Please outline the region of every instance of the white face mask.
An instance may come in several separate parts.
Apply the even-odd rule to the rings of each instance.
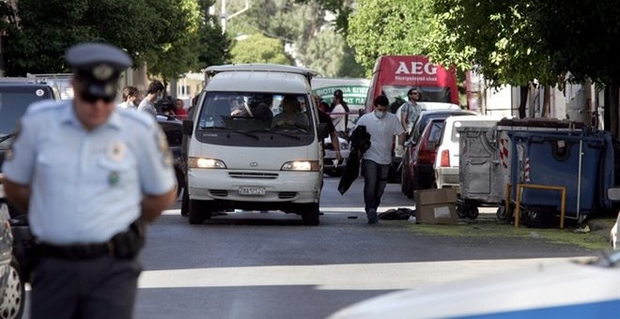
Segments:
[[[374,113],[377,118],[381,119],[385,117],[386,113],[387,112],[383,111],[375,110]]]

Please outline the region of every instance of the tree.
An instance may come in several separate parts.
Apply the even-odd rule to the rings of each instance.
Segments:
[[[87,41],[104,41],[118,46],[124,49],[138,61],[141,59],[137,52],[143,52],[154,42],[151,37],[152,19],[156,14],[145,0],[126,1],[112,0],[101,0],[94,3],[88,0],[76,0],[72,1],[54,0],[41,1],[35,0],[21,0],[17,2],[18,17],[12,16],[13,25],[5,30],[7,34],[3,39],[6,73],[10,76],[23,76],[27,73],[50,73],[65,72],[69,70],[63,59],[65,50],[74,44]]]
[[[363,75],[358,64],[351,58],[353,50],[347,44],[343,36],[337,34],[332,21],[325,21],[325,9],[318,4],[322,1],[259,0],[253,1],[249,10],[229,22],[227,31],[237,36],[252,34],[259,32],[268,37],[279,39],[293,49],[293,56],[299,64],[315,69],[321,74],[327,76],[340,77],[344,76],[355,77]],[[238,9],[231,6],[233,12]],[[335,47],[331,45],[327,43],[332,43]]]
[[[199,7],[196,0],[158,0],[150,2],[151,8],[158,13],[155,20],[155,27],[153,30],[154,41],[150,48],[144,52],[145,58],[148,62],[148,70],[150,74],[161,76],[166,84],[169,79],[177,78],[188,71],[199,69],[198,52],[200,36],[198,32],[201,21],[201,17]]]
[[[269,38],[261,34],[253,34],[242,40],[236,42],[231,51],[233,63],[266,63],[290,65],[295,65],[292,59],[284,54],[284,48],[282,42],[277,39]]]
[[[380,1],[372,0],[358,0],[357,9],[349,18],[348,32],[346,38],[349,44],[355,49],[356,59],[366,70],[369,75],[377,58],[382,55],[390,54],[395,55],[404,55],[425,54],[423,40],[430,31],[427,21],[430,19],[433,0],[421,0],[417,1],[403,0]]]
[[[199,54],[198,58],[200,65],[200,69],[212,65],[217,65],[229,63],[231,58],[230,50],[233,42],[227,34],[223,33],[218,17],[213,15],[209,14],[209,8],[214,5],[215,1],[213,0],[197,0],[200,7],[201,21],[199,29],[200,45],[198,49]]]

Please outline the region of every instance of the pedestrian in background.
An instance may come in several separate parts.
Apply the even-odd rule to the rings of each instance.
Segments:
[[[138,105],[141,101],[141,95],[139,91],[136,87],[132,86],[125,86],[121,92],[122,100],[123,102],[117,105],[118,108],[127,109],[137,110]]]
[[[321,100],[317,94],[313,94],[313,98],[315,102],[318,106],[318,117],[319,123],[323,123],[327,125],[328,134],[330,135],[331,143],[332,141],[332,146],[335,152],[336,158],[339,164],[342,160],[342,156],[340,150],[339,139],[334,126],[329,115],[326,112],[329,106],[325,101]],[[320,144],[324,147],[323,143]]]
[[[398,135],[398,145],[402,147],[405,140],[405,132],[402,125],[395,114],[388,112],[389,100],[384,96],[380,95],[374,99],[374,111],[363,115],[356,123],[356,128],[362,126],[366,126],[366,132],[370,134],[370,148],[364,152],[362,163],[362,171],[364,178],[364,195],[365,209],[369,224],[374,224],[378,222],[377,210],[380,204],[383,193],[387,182],[389,167],[392,160],[392,144],[394,135]]]
[[[348,137],[347,129],[348,119],[348,115],[349,109],[347,103],[343,99],[343,91],[339,89],[334,91],[334,98],[332,104],[331,114],[330,115],[334,126],[338,135],[343,138],[347,139]]]
[[[408,90],[408,101],[402,104],[400,108],[400,116],[401,122],[408,135],[410,133],[414,125],[422,110],[420,105],[418,103],[420,97],[420,93],[418,89],[414,88]]]
[[[183,100],[177,98],[175,101],[175,108],[173,112],[174,112],[174,116],[180,119],[180,120],[184,120],[187,119],[188,115],[188,113],[186,109],[184,108],[184,104]]]
[[[165,88],[161,82],[157,80],[153,80],[149,85],[147,90],[147,94],[143,100],[140,103],[137,110],[146,112],[150,114],[156,119],[157,110],[155,106],[155,103],[162,99]]]
[[[138,277],[142,268],[137,256],[144,243],[145,224],[154,220],[175,200],[176,190],[172,159],[165,136],[154,119],[140,112],[133,112],[117,109],[114,103],[120,72],[132,65],[131,57],[114,46],[98,43],[83,43],[70,48],[65,55],[66,61],[73,69],[72,86],[76,95],[72,101],[43,101],[32,104],[20,122],[21,129],[17,134],[3,165],[4,178],[3,183],[7,198],[27,213],[31,231],[36,238],[36,251],[39,258],[32,272],[31,319],[79,319],[132,319]]]

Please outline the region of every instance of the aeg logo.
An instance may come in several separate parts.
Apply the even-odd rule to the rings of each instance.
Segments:
[[[420,75],[424,74],[429,75],[437,75],[437,67],[430,63],[416,62],[412,62],[409,69],[405,61],[401,61],[395,73],[397,75],[401,74],[412,75]]]

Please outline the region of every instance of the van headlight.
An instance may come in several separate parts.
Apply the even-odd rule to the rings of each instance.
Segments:
[[[288,161],[290,162],[286,162],[282,167],[281,170],[286,171],[318,171],[320,170],[320,166],[318,161]]]
[[[227,168],[224,162],[218,159],[207,158],[197,157],[189,157],[188,162],[189,169],[190,168],[194,168],[217,169],[225,169]]]

